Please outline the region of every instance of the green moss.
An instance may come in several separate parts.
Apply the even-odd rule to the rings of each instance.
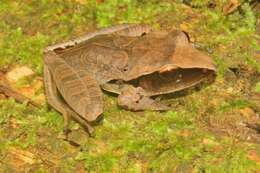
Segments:
[[[151,1],[146,1],[126,0],[121,1],[117,0],[109,0],[104,3],[98,4],[94,0],[96,10],[95,11],[96,20],[98,25],[98,26],[102,26],[102,27],[111,25],[113,23],[135,23],[140,22],[151,23],[154,17],[162,12],[166,12],[172,10],[174,10],[174,8],[170,3],[162,2],[157,4],[156,5],[155,0]]]
[[[54,128],[60,127],[62,130],[62,122],[57,114],[56,115],[52,112],[47,112],[46,109],[39,110],[31,107],[28,107],[26,103],[22,104],[18,104],[13,100],[1,101],[0,99],[0,104],[1,108],[0,113],[0,124],[3,124],[2,130],[5,132],[12,129],[8,129],[8,124],[15,123],[17,129],[13,129],[13,135],[12,132],[6,139],[5,135],[0,138],[2,144],[11,145],[15,145],[19,146],[23,148],[27,148],[29,146],[37,144],[37,137],[36,132],[43,126],[56,127]],[[13,119],[15,122],[9,121]],[[9,135],[9,133],[5,134]]]
[[[42,69],[42,48],[47,45],[46,44],[46,37],[40,34],[34,35],[36,36],[29,37],[23,34],[22,28],[12,29],[9,26],[2,22],[0,28],[0,32],[4,32],[5,34],[1,40],[0,41],[0,56],[3,57],[0,61],[0,66],[2,66],[6,64],[10,64],[16,62],[24,64],[28,64],[33,67],[34,67],[37,72],[40,72]]]
[[[250,171],[248,170],[253,171],[257,170],[255,162],[248,159],[245,150],[241,149],[240,147],[235,145],[236,146],[229,147],[230,144],[221,144],[224,146],[226,145],[227,148],[220,152],[217,152],[212,155],[209,154],[204,157],[201,157],[199,163],[196,167],[196,171],[201,172],[218,172],[222,173],[229,172],[236,172],[240,173]]]
[[[260,93],[260,82],[258,82],[255,87],[255,92],[256,92]]]
[[[219,110],[223,112],[228,111],[234,109],[239,109],[244,108],[250,106],[254,107],[254,104],[247,100],[243,100],[239,99],[240,100],[232,100],[226,101],[221,104],[219,108]]]

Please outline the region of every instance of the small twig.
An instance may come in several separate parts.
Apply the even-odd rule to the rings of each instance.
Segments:
[[[33,101],[29,98],[17,92],[10,87],[2,84],[0,82],[0,93],[2,93],[9,97],[14,98],[17,102],[22,103],[27,101],[30,104],[38,108],[42,107],[41,106],[41,105]]]

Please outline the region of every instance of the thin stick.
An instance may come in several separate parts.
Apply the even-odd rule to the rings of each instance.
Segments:
[[[10,87],[2,84],[0,82],[0,93],[2,93],[7,96],[15,99],[17,102],[22,103],[27,101],[30,104],[38,108],[42,107],[41,106],[41,105],[33,101],[29,98],[17,92]]]

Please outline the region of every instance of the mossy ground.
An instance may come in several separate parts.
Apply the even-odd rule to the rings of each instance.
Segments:
[[[208,1],[193,0],[193,8],[185,5],[180,1],[134,0],[38,0],[18,1],[2,0],[0,4],[0,68],[15,64],[24,64],[34,69],[38,75],[42,75],[42,60],[44,47],[55,42],[59,42],[97,28],[120,23],[147,23],[158,29],[165,29],[180,28],[190,34],[191,41],[195,42],[199,49],[209,53],[215,60],[218,70],[215,82],[208,86],[195,88],[175,94],[164,101],[172,103],[172,110],[164,113],[152,112],[140,112],[136,113],[120,109],[116,105],[116,99],[112,96],[105,94],[105,106],[104,119],[100,125],[96,126],[96,136],[90,139],[77,123],[71,123],[72,132],[71,139],[79,143],[80,147],[75,146],[59,138],[62,132],[63,122],[62,118],[57,112],[46,108],[36,109],[25,104],[19,104],[12,100],[0,100],[0,172],[85,172],[150,172],[234,172],[239,173],[260,171],[260,133],[245,124],[259,122],[259,97],[254,96],[259,93],[260,66],[259,62],[254,56],[254,50],[259,49],[256,40],[255,30],[256,18],[260,15],[254,12],[246,1],[234,12],[227,16],[223,15],[222,9],[227,0],[217,0],[214,7],[207,6]]]

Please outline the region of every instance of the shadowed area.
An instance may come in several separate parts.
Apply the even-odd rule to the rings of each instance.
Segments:
[[[141,77],[139,81],[139,85],[144,89],[147,94],[147,95],[152,96],[161,94],[165,94],[185,89],[195,85],[207,79],[207,78],[214,77],[214,71],[211,70],[194,68],[188,69],[183,69],[179,68],[173,70],[161,73],[156,73],[148,75]]]

